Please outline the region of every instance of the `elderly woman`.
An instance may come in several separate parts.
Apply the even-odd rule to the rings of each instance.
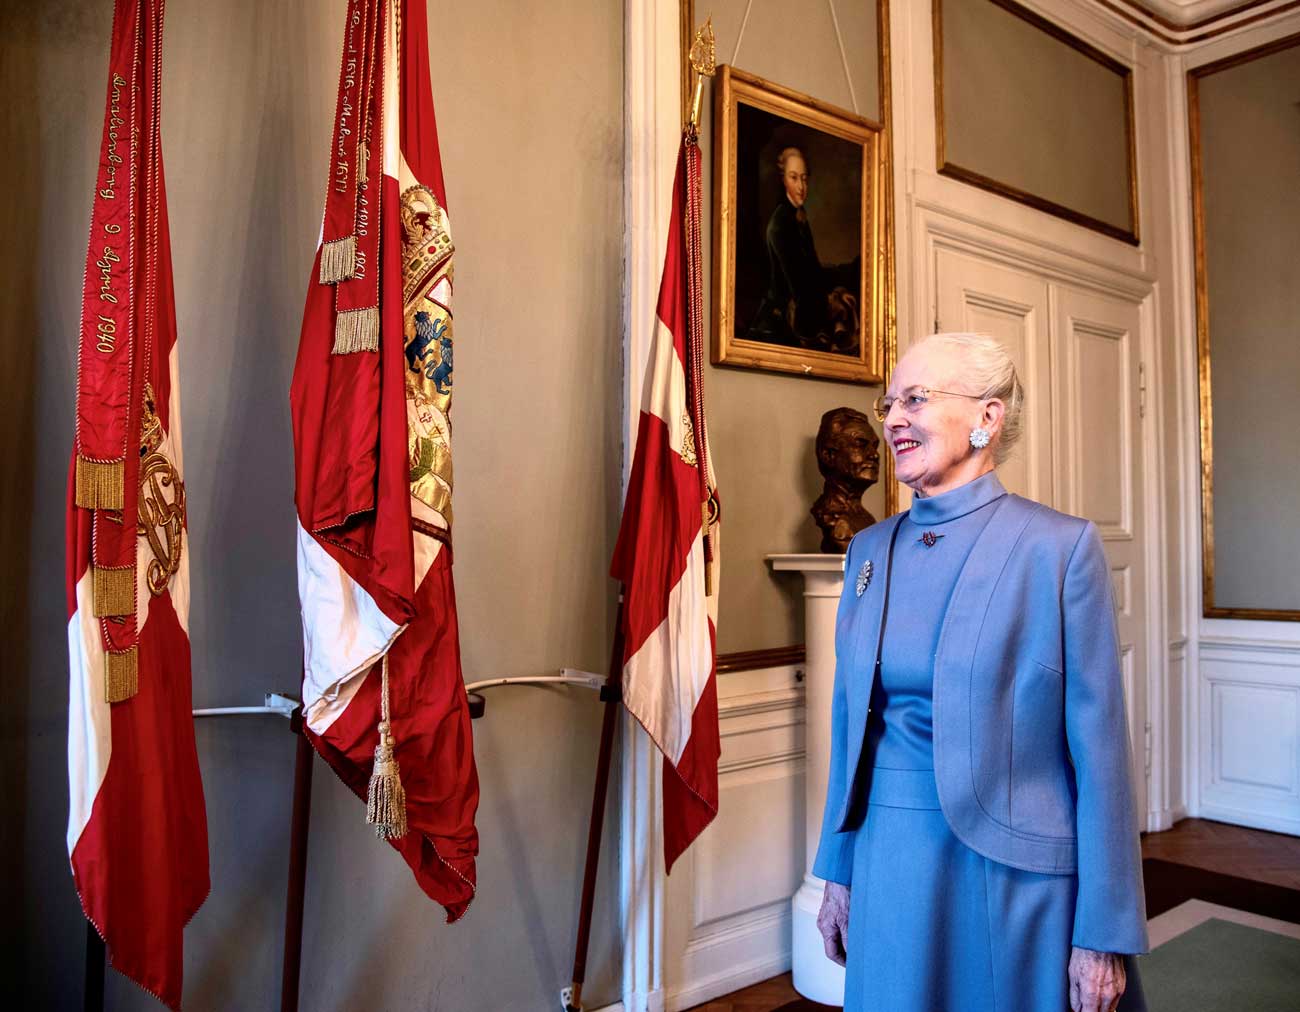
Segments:
[[[838,612],[830,778],[815,873],[828,881],[818,921],[829,957],[847,966],[845,1007],[848,1012],[1092,1012],[1146,1008],[1129,955],[1148,951],[1139,846],[1109,569],[1095,525],[1006,492],[995,471],[1020,436],[1023,390],[1007,351],[990,337],[948,333],[925,338],[903,356],[876,408],[901,481],[916,493],[910,509],[858,533],[847,552],[845,589]]]

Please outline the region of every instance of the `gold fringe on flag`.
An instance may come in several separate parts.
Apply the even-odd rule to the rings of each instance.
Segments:
[[[138,691],[138,648],[133,646],[124,651],[107,653],[106,658],[105,693],[106,703],[116,703],[131,699]]]
[[[135,611],[135,592],[136,574],[134,566],[118,567],[92,566],[92,588],[93,614],[97,617],[111,617],[132,615]]]
[[[395,758],[395,747],[391,729],[389,709],[388,658],[386,653],[381,663],[381,721],[378,726],[380,744],[376,747],[374,764],[369,784],[367,804],[367,822],[375,826],[376,834],[381,839],[397,839],[406,835],[408,828],[404,789],[401,783],[398,763]]]
[[[356,260],[356,236],[348,236],[341,239],[326,242],[322,245],[320,264],[320,282],[324,284],[334,284],[351,278],[355,272]]]
[[[345,310],[337,314],[334,344],[332,350],[332,354],[345,354],[367,351],[378,351],[380,323],[379,318],[379,311],[377,307],[368,309]]]
[[[86,459],[78,455],[75,464],[75,503],[79,508],[121,510],[124,504],[124,461],[105,462]]]

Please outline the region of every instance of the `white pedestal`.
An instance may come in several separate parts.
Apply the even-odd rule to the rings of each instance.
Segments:
[[[835,666],[835,618],[844,579],[844,555],[819,554],[767,555],[767,559],[777,571],[800,571],[804,576],[806,666],[805,671],[806,826],[806,867],[804,881],[792,899],[792,964],[794,988],[806,998],[826,1005],[844,1005],[844,969],[825,956],[823,941],[815,923],[826,883],[811,873],[818,845],[829,774],[831,707]]]

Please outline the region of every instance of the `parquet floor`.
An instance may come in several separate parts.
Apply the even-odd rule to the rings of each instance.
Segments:
[[[1142,846],[1143,857],[1157,859],[1293,889],[1300,889],[1300,838],[1287,835],[1197,819],[1186,819],[1167,832],[1145,835]]]
[[[791,980],[791,974],[787,973],[780,976],[696,1007],[689,1012],[788,1012],[816,1012],[830,1007],[815,1004],[804,999],[794,990]]]
[[[1187,819],[1165,832],[1143,836],[1142,857],[1291,889],[1300,889],[1300,838],[1203,820]],[[820,1012],[829,1008],[803,1000],[792,986],[791,975],[788,973],[693,1008],[690,1012]]]

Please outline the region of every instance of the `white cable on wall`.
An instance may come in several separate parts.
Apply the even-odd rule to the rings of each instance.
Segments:
[[[731,61],[731,66],[736,66],[741,44],[749,18],[750,12],[753,5],[753,0],[748,0],[734,49]]]
[[[854,113],[861,115],[843,41],[842,35],[835,8],[834,0],[827,0],[843,70]],[[738,66],[738,60],[740,49],[753,5],[755,0],[748,0],[734,47],[731,62],[731,66]]]
[[[860,114],[858,104],[840,28],[835,8],[834,0],[827,0],[839,50],[854,113]]]

